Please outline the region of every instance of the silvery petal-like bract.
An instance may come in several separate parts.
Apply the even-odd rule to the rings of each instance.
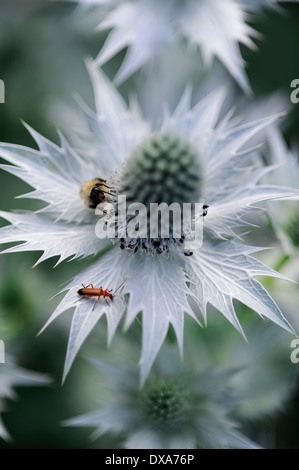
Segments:
[[[52,381],[46,375],[26,370],[19,367],[11,363],[4,363],[0,365],[0,438],[7,440],[11,439],[1,419],[1,414],[5,409],[5,399],[14,399],[18,396],[14,390],[14,387],[23,386],[39,386],[46,385]]]

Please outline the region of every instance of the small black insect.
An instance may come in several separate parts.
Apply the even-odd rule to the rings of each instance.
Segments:
[[[207,205],[203,205],[202,210],[203,208],[203,211],[202,216],[205,217],[207,215],[209,206]]]
[[[203,209],[202,216],[205,217],[207,215],[209,206],[207,205],[203,205],[202,208]],[[182,253],[186,256],[192,256],[193,254],[193,252],[191,251],[187,251],[187,250]]]
[[[191,251],[185,251],[182,253],[186,256],[192,256],[193,254],[193,252]]]

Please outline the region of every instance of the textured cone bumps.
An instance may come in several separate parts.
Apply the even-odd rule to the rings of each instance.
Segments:
[[[120,176],[118,187],[118,194],[126,197],[127,208],[131,205],[142,204],[145,211],[138,221],[139,227],[143,227],[142,236],[133,239],[128,235],[120,239],[120,249],[127,249],[133,253],[142,252],[150,252],[154,254],[169,253],[172,249],[183,248],[186,235],[184,228],[185,224],[184,214],[185,204],[189,204],[189,227],[194,213],[194,204],[200,199],[202,183],[202,174],[199,156],[195,149],[185,140],[180,137],[169,134],[158,134],[151,137],[136,149],[129,159]],[[134,216],[131,211],[126,220],[128,224],[134,221]],[[164,210],[160,205],[164,205]]]
[[[161,429],[167,431],[175,430],[183,425],[188,417],[190,410],[189,400],[190,400],[188,391],[178,384],[170,380],[168,381],[161,381],[148,387],[144,392],[142,402],[142,411],[145,418],[150,420],[152,424]]]
[[[150,208],[149,203],[165,203],[169,205],[175,202],[180,204],[197,202],[201,194],[202,178],[199,157],[195,149],[186,141],[181,138],[172,135],[164,134],[154,135],[141,145],[129,159],[120,180],[119,193],[126,196],[128,204],[135,202],[143,203],[149,211]]]

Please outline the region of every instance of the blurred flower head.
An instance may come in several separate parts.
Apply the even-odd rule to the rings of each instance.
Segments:
[[[98,30],[111,30],[106,41],[97,58],[98,64],[103,65],[123,49],[128,48],[125,58],[114,80],[119,84],[126,80],[135,72],[149,63],[153,63],[170,45],[177,44],[178,49],[181,42],[187,41],[187,54],[199,47],[204,64],[210,67],[215,57],[221,62],[246,93],[250,93],[250,87],[245,71],[245,64],[240,51],[240,43],[254,50],[255,45],[251,38],[259,37],[259,33],[247,23],[254,18],[254,14],[264,6],[277,6],[277,0],[256,0],[250,2],[246,0],[174,0],[131,0],[110,2],[106,0],[77,0],[85,7],[98,6],[99,23]]]
[[[142,390],[138,389],[138,375],[135,368],[130,368],[127,364],[123,364],[117,369],[93,358],[92,363],[102,372],[106,375],[109,389],[109,398],[101,402],[98,410],[69,420],[63,424],[74,426],[95,428],[91,438],[96,439],[107,433],[113,433],[123,437],[122,444],[125,448],[169,449],[220,448],[256,448],[260,447],[238,431],[238,425],[232,417],[232,410],[240,398],[235,392],[232,386],[232,379],[237,372],[232,370],[223,372],[197,367],[196,369],[184,368],[180,360],[173,350],[165,348],[151,374],[147,383]]]
[[[85,408],[91,410],[86,414],[69,420],[64,424],[94,429],[91,438],[100,440],[93,446],[101,445],[108,437],[113,435],[118,448],[225,448],[254,447],[256,442],[263,447],[276,448],[275,432],[272,427],[277,417],[287,410],[289,401],[296,389],[297,368],[290,360],[290,337],[288,333],[272,324],[266,329],[261,328],[257,318],[247,316],[246,328],[248,333],[248,342],[244,341],[230,329],[224,318],[211,315],[208,328],[201,330],[194,329],[191,320],[187,321],[185,334],[188,339],[185,348],[184,362],[180,358],[170,334],[158,355],[145,385],[140,390],[138,375],[134,365],[137,360],[138,327],[128,332],[129,341],[122,335],[118,335],[119,340],[113,349],[113,354],[98,352],[98,346],[95,342],[91,362],[101,373],[85,377],[81,395],[87,397]],[[263,423],[265,432],[260,432],[257,423]],[[105,360],[94,359],[105,353]]]
[[[113,7],[109,8],[106,15],[99,25],[100,30],[112,29],[97,59],[98,63],[102,65],[110,59],[118,52],[127,47],[129,48],[126,56],[116,78],[117,83],[121,83],[136,71],[157,56],[172,43],[179,43],[186,39],[189,49],[199,47],[205,64],[211,65],[215,56],[223,63],[230,73],[244,90],[249,91],[249,85],[244,69],[244,64],[239,47],[239,42],[253,49],[254,45],[251,38],[257,35],[256,31],[246,23],[248,17],[242,4],[235,0],[224,0],[220,2],[216,0],[165,0],[161,2],[157,0],[144,0],[140,1],[130,0],[132,1],[119,2]]]
[[[190,106],[191,90],[187,89],[173,113],[165,112],[164,120],[157,129],[144,120],[136,103],[128,107],[116,90],[95,64],[91,62],[90,71],[93,82],[97,109],[96,115],[85,107],[82,111],[87,124],[87,133],[81,135],[84,151],[75,152],[62,136],[60,148],[29,128],[39,147],[39,151],[17,145],[1,144],[0,155],[15,166],[2,165],[3,169],[23,179],[35,189],[25,197],[43,200],[47,206],[35,213],[0,213],[11,224],[1,229],[1,243],[26,241],[22,244],[8,249],[4,252],[40,250],[44,252],[38,262],[59,255],[58,263],[70,257],[75,258],[97,254],[99,259],[77,275],[64,290],[68,292],[49,320],[47,325],[68,309],[75,307],[69,340],[64,376],[68,372],[81,345],[101,317],[106,314],[110,342],[122,316],[126,310],[125,328],[129,327],[140,311],[143,323],[141,365],[141,381],[144,382],[163,343],[170,325],[174,328],[181,354],[183,350],[184,313],[199,322],[194,312],[199,310],[206,323],[208,303],[217,308],[239,332],[244,335],[233,305],[234,298],[289,331],[293,331],[276,304],[255,277],[259,275],[282,277],[250,255],[260,249],[246,246],[235,232],[237,226],[249,226],[244,218],[261,201],[291,196],[289,189],[257,184],[270,169],[259,166],[256,153],[250,146],[250,139],[278,118],[274,116],[239,126],[230,113],[223,118],[219,118],[225,94],[222,90],[218,90],[194,106]],[[203,221],[203,245],[191,251],[186,249],[185,243],[188,236],[133,237],[125,232],[121,238],[98,238],[94,225],[98,221],[93,210],[99,198],[107,200],[113,210],[118,193],[126,195],[130,203],[140,202],[147,208],[152,203],[176,203],[182,208],[185,204],[200,201],[206,209],[199,216]],[[102,229],[113,220],[122,225],[115,212],[103,211],[99,219]],[[102,287],[101,295],[82,290],[82,283],[84,287]]]

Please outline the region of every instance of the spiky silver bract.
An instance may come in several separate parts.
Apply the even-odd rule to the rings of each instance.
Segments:
[[[7,431],[2,421],[1,416],[2,412],[6,410],[5,403],[5,399],[16,399],[17,395],[14,390],[14,387],[23,386],[41,386],[49,384],[51,381],[47,375],[39,373],[29,371],[21,368],[12,363],[10,358],[8,363],[0,364],[0,438],[6,440],[10,440],[10,436]]]

